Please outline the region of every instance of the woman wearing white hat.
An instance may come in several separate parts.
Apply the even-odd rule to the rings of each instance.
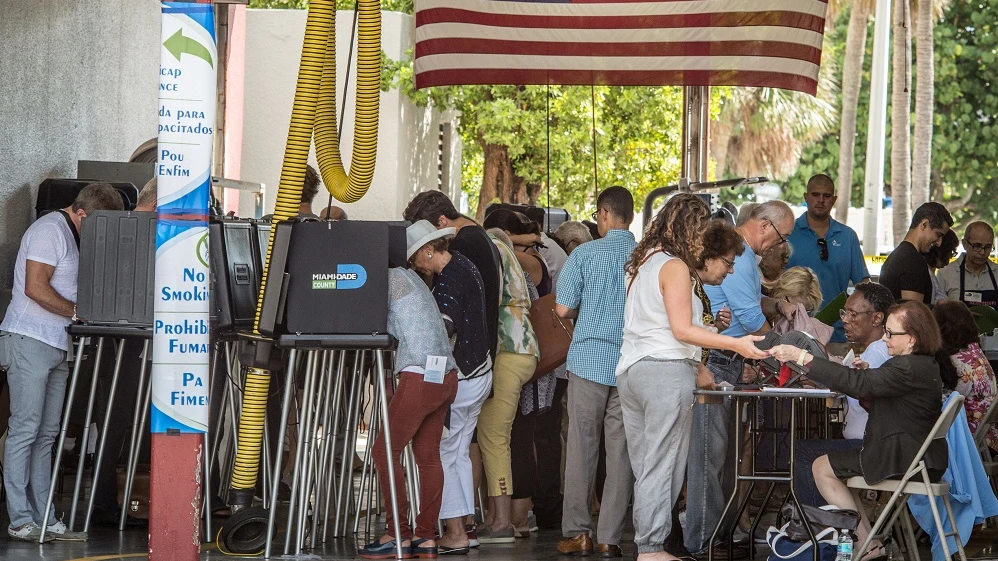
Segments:
[[[448,409],[457,394],[458,382],[457,364],[453,356],[447,331],[434,299],[424,282],[411,269],[393,268],[389,270],[388,332],[398,340],[395,356],[395,371],[398,381],[388,412],[392,446],[390,458],[393,463],[396,476],[394,490],[390,487],[387,475],[388,456],[382,432],[373,444],[373,455],[385,503],[389,504],[394,491],[399,510],[399,535],[395,535],[391,509],[386,508],[386,533],[377,540],[360,548],[358,554],[361,558],[376,559],[396,558],[396,540],[400,540],[404,558],[437,558],[438,548],[435,540],[443,490],[444,477],[440,459],[440,439]],[[419,512],[414,533],[410,527],[407,514],[409,510],[400,458],[403,449],[410,441],[419,471]]]
[[[458,252],[449,250],[449,240],[454,234],[454,228],[437,229],[429,222],[421,219],[407,228],[407,253],[409,265],[419,273],[433,276],[432,291],[448,332],[454,343],[453,353],[458,366],[458,391],[450,410],[448,431],[440,443],[440,455],[444,476],[444,485],[440,516],[446,523],[446,531],[437,542],[440,554],[467,554],[470,546],[463,519],[475,512],[474,482],[469,449],[479,414],[492,386],[492,369],[485,309],[485,294],[483,280],[475,265],[466,257]]]

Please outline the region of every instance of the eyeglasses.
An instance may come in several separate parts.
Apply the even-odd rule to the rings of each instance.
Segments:
[[[869,311],[863,311],[859,312],[845,309],[841,309],[839,312],[839,317],[844,320],[851,321],[855,321],[856,317],[861,315],[868,314],[877,313],[873,310]]]
[[[908,333],[907,332],[899,331],[893,331],[887,328],[885,328],[885,333],[889,339],[895,337],[893,336],[908,335]]]
[[[986,244],[978,243],[972,243],[965,239],[963,241],[964,245],[976,252],[985,252],[990,253],[995,246],[991,243]]]
[[[770,220],[767,219],[767,222],[769,222],[770,226],[774,229],[779,237],[780,240],[778,245],[786,244],[788,240],[785,237],[778,229],[774,223]]]
[[[730,261],[722,257],[718,257],[726,266],[729,270],[734,268],[735,261]]]
[[[828,247],[827,242],[824,238],[820,238],[816,241],[819,247],[819,256],[822,261],[828,261],[829,257]]]
[[[592,213],[591,216],[592,220],[595,221],[597,220],[597,217],[601,209],[598,209]]]

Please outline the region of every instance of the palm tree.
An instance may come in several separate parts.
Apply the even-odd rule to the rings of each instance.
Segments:
[[[931,151],[932,147],[934,104],[934,53],[933,30],[935,18],[933,0],[919,0],[918,5],[916,37],[916,63],[917,79],[915,95],[915,114],[912,169],[912,208],[916,208],[930,199]]]
[[[711,125],[711,154],[716,164],[719,176],[723,176],[725,170],[732,175],[741,177],[764,176],[779,180],[789,177],[796,171],[804,147],[824,136],[834,123],[834,106],[836,65],[828,59],[822,61],[818,78],[817,96],[775,88],[758,88],[740,87],[726,88],[721,96],[719,117]]]
[[[911,216],[911,155],[910,151],[911,135],[910,125],[911,97],[911,31],[910,7],[907,0],[899,0],[893,5],[892,46],[891,142],[891,185],[893,212],[893,230],[895,242],[899,242],[904,236],[908,228]]]
[[[858,105],[863,68],[869,18],[874,6],[874,0],[853,0],[846,38],[846,47],[842,71],[841,88],[841,107],[839,164],[837,180],[837,192],[838,198],[835,209],[836,219],[842,222],[847,222],[851,196],[855,149]]]

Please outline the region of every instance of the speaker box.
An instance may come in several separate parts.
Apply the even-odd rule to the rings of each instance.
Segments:
[[[488,206],[485,213],[486,217],[494,211],[502,208],[518,212],[525,215],[539,225],[542,231],[548,233],[552,232],[564,222],[571,220],[571,215],[564,209],[522,205],[507,203],[493,203]]]
[[[96,211],[84,220],[81,227],[77,306],[77,314],[89,324],[102,325],[130,325],[147,327],[153,324],[153,297],[157,214],[152,212]]]
[[[213,288],[211,305],[213,328],[222,331],[238,330],[252,328],[255,317],[260,278],[258,263],[256,234],[250,221],[226,219],[220,220],[212,219],[209,225],[210,268]]]
[[[63,179],[50,178],[43,181],[39,186],[35,204],[36,218],[52,211],[68,207],[73,203],[77,196],[86,186],[96,182],[91,180]],[[109,184],[118,191],[122,198],[124,210],[131,210],[135,208],[139,191],[132,183],[113,182]]]

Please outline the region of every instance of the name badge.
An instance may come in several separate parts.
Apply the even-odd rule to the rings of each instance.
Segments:
[[[428,356],[424,371],[424,380],[429,383],[442,384],[446,368],[446,357],[440,356]]]
[[[982,301],[982,294],[979,292],[964,292],[964,302],[981,303]]]

